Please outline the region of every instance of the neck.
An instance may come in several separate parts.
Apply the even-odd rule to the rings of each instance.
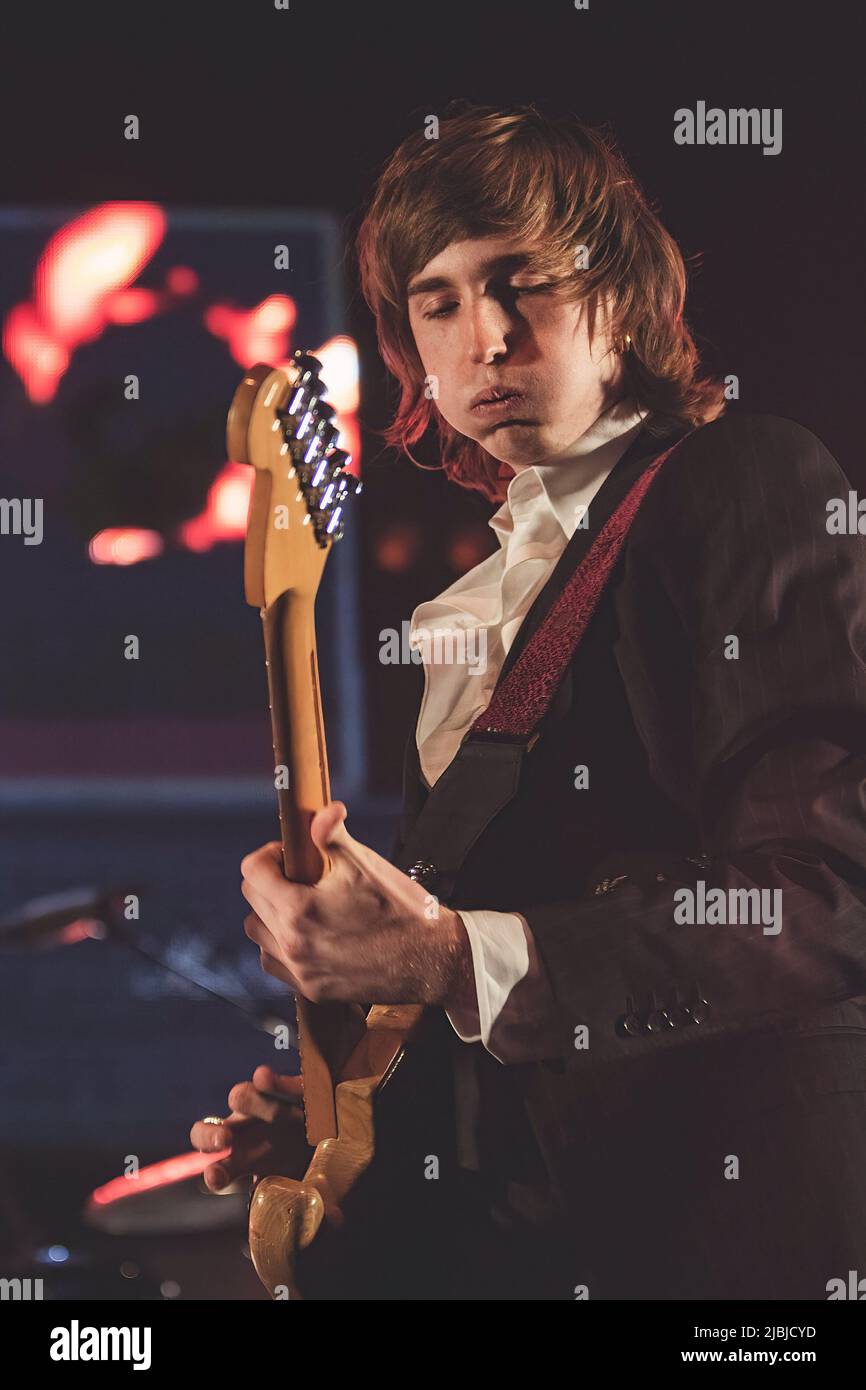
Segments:
[[[638,408],[634,401],[627,395],[619,395],[616,400],[607,402],[601,411],[567,447],[531,464],[513,463],[506,464],[511,474],[516,475],[530,467],[560,466],[584,458],[635,425],[647,413]]]

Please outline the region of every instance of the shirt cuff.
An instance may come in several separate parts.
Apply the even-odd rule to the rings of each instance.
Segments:
[[[521,915],[484,910],[458,911],[470,942],[476,991],[476,1008],[446,1009],[446,1015],[459,1037],[466,1042],[480,1042],[502,1063],[538,1060],[552,1054],[546,1037],[554,1018],[553,996],[527,923]]]

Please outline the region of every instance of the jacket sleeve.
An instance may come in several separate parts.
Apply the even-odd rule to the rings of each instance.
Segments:
[[[700,461],[666,479],[671,529],[651,559],[682,624],[689,655],[683,677],[690,685],[691,726],[681,734],[689,742],[695,818],[703,839],[699,858],[663,862],[652,854],[604,867],[609,879],[575,900],[521,908],[554,992],[559,1056],[578,1067],[771,1025],[866,993],[866,535],[843,531],[832,518],[857,506],[847,479],[820,441],[792,421],[748,415],[705,428],[716,433]]]
[[[474,1008],[446,1009],[446,1017],[463,1042],[480,1042],[497,1060],[505,1064],[542,1060],[556,1050],[555,1011],[549,983],[539,960],[532,936],[525,921],[520,915],[477,909],[472,911],[457,910],[469,938],[473,965],[475,996]]]

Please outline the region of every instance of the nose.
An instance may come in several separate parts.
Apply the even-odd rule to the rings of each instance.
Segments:
[[[474,363],[490,364],[508,351],[507,337],[509,326],[509,319],[502,304],[489,296],[479,296],[474,302],[470,317],[470,331],[469,356]]]

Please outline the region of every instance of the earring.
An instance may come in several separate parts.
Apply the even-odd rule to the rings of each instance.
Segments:
[[[619,349],[620,354],[626,353],[631,348],[632,340],[630,333],[626,333]]]

